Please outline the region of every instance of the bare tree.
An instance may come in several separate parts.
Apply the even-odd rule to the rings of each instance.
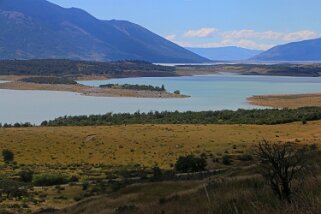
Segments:
[[[267,180],[273,191],[279,198],[281,200],[286,200],[291,204],[291,198],[294,191],[292,186],[294,181],[304,175],[303,171],[305,167],[305,151],[302,149],[298,149],[292,144],[287,143],[285,144],[280,144],[272,143],[266,140],[264,140],[258,144],[256,150],[256,155],[258,156],[262,170],[262,174],[266,180]]]

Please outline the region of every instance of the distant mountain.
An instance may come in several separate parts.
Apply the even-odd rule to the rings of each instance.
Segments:
[[[253,58],[254,60],[271,61],[320,61],[321,59],[321,37],[320,39],[304,40],[306,41],[295,42],[287,44],[274,47],[264,52]]]
[[[228,46],[230,47],[209,48],[186,48],[189,50],[199,55],[207,58],[213,60],[222,60],[226,61],[235,60],[245,60],[253,57],[263,52],[259,50],[254,50],[237,47],[233,46]]]
[[[107,21],[99,20],[82,10],[74,8],[66,9],[43,0],[0,0],[0,59],[22,59],[45,58],[62,58],[84,60],[104,61],[115,60],[143,60],[153,62],[161,62],[165,63],[178,62],[206,62],[208,60],[193,53],[161,37],[138,25],[125,21],[116,21],[118,20]]]

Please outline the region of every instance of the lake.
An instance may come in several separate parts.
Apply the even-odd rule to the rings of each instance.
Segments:
[[[306,93],[321,92],[321,78],[311,77],[285,77],[263,76],[248,76],[224,74],[217,75],[178,77],[144,78],[132,78],[105,80],[87,81],[80,81],[82,84],[94,86],[111,83],[146,84],[157,86],[164,84],[168,91],[180,90],[182,94],[190,95],[192,98],[180,99],[165,99],[100,97],[89,97],[69,92],[29,91],[0,90],[0,123],[29,122],[38,124],[44,120],[53,119],[59,116],[70,115],[95,114],[101,114],[109,112],[128,112],[132,113],[137,111],[146,112],[153,110],[162,111],[173,111],[177,110],[182,111],[192,110],[192,111],[215,110],[229,109],[234,110],[240,108],[250,109],[259,107],[249,105],[246,101],[246,98],[253,95],[299,93]]]

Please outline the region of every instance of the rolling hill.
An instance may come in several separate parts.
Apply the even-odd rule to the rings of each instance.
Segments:
[[[191,62],[195,63],[208,61],[207,59],[191,52],[165,39],[138,25],[127,21],[111,20],[112,21],[99,20],[82,10],[74,8],[67,9],[48,2],[44,0],[0,0],[0,59],[36,59],[50,58],[55,59],[59,58],[98,61],[129,60],[143,60],[153,62],[161,62],[165,63],[178,62]]]
[[[189,50],[199,55],[207,58],[213,60],[231,61],[234,60],[246,60],[255,56],[263,52],[259,50],[254,50],[248,49],[232,46],[227,46],[229,47],[209,48],[186,48]]]
[[[287,44],[274,47],[260,54],[253,58],[254,60],[269,61],[320,61],[321,59],[321,38],[317,39],[307,40],[303,41],[290,43]]]

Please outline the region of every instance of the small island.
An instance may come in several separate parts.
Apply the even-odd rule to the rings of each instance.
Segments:
[[[70,78],[56,77],[48,77],[38,76],[36,77],[25,77],[8,82],[0,83],[0,89],[21,90],[29,90],[52,91],[56,91],[75,92],[87,96],[114,97],[126,97],[149,98],[187,98],[188,96],[179,94],[181,93],[178,90],[173,93],[166,91],[164,84],[161,87],[148,85],[131,85],[127,84],[123,85],[113,84],[102,85],[98,87],[88,86],[77,83],[76,81]]]

